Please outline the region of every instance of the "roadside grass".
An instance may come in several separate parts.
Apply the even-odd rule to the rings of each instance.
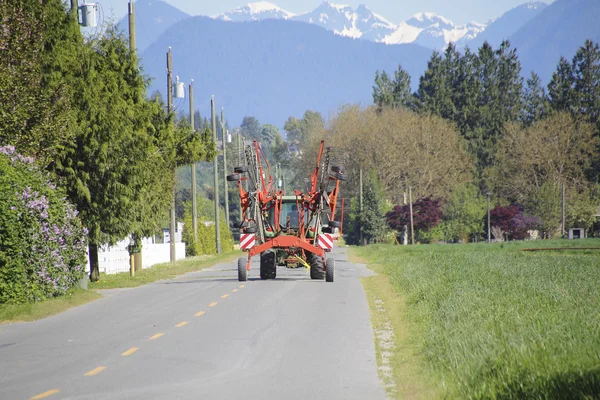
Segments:
[[[136,272],[135,277],[130,277],[129,272],[107,275],[102,273],[99,281],[94,283],[88,282],[88,290],[74,289],[63,296],[38,302],[26,304],[0,304],[0,323],[26,322],[40,319],[60,313],[70,308],[78,306],[103,297],[94,290],[102,289],[125,288],[136,287],[159,280],[168,279],[190,272],[201,270],[221,262],[229,261],[240,256],[240,251],[231,251],[218,255],[213,255],[192,257],[172,263],[161,264]]]
[[[426,372],[419,382],[436,382],[431,386],[417,386],[413,395],[397,396],[420,398],[518,399],[523,398],[564,399],[587,399],[600,397],[600,252],[557,251],[523,252],[522,247],[600,247],[600,239],[570,241],[563,240],[488,244],[395,246],[377,245],[352,250],[384,277],[365,278],[365,288],[369,297],[375,293],[384,300],[397,336],[393,366],[396,385],[402,391],[402,374]],[[386,277],[393,290],[386,288]],[[425,392],[430,387],[437,390]]]
[[[374,271],[377,275],[360,279],[364,287],[371,312],[371,320],[374,332],[376,353],[379,375],[389,398],[404,399],[434,399],[443,398],[444,388],[435,380],[428,376],[423,360],[418,353],[420,334],[416,331],[419,327],[406,321],[407,307],[406,298],[395,290],[388,275],[384,274],[384,268],[381,264],[369,264],[369,268]],[[364,259],[358,257],[355,251],[351,251],[349,255],[352,262],[367,263]],[[389,337],[390,328],[392,332],[391,341]]]
[[[218,263],[229,261],[241,256],[241,251],[232,250],[232,251],[217,255],[206,255],[191,257],[171,263],[159,264],[136,272],[135,277],[131,277],[129,272],[113,274],[101,274],[98,282],[90,282],[87,287],[92,290],[136,287],[160,280],[169,279],[190,272],[198,271],[212,266]]]
[[[36,320],[60,313],[70,308],[84,304],[103,297],[99,294],[91,290],[74,289],[63,296],[33,303],[23,304],[0,304],[0,324],[4,323],[21,322],[27,322]]]

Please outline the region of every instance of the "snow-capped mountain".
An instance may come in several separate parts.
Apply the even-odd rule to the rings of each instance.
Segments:
[[[285,19],[318,25],[339,35],[358,39],[362,39],[389,44],[417,43],[423,46],[435,49],[443,49],[450,42],[454,42],[471,40],[486,29],[486,25],[474,22],[464,25],[456,26],[450,20],[431,12],[418,13],[397,25],[378,15],[361,3],[355,11],[351,6],[335,4],[325,0],[313,11],[295,16],[291,13],[271,3],[266,2],[252,3],[221,15],[216,18],[229,21],[244,21],[268,19]]]
[[[372,12],[369,8],[361,4],[355,11],[350,6],[334,4],[329,2],[323,2],[314,11],[294,17],[291,19],[314,24],[334,32],[339,35],[355,38],[360,38],[373,41],[380,41],[395,30],[396,26],[382,17]]]
[[[233,10],[224,14],[218,16],[217,19],[236,22],[251,21],[270,19],[288,19],[294,16],[294,14],[282,9],[274,4],[264,1],[251,3]]]
[[[416,43],[429,48],[441,50],[451,42],[456,43],[463,40],[470,40],[474,38],[486,29],[486,24],[482,24],[474,21],[464,25],[456,25],[451,21],[441,16],[430,12],[416,14],[399,25],[396,30],[387,36],[383,38],[382,42],[389,44]]]

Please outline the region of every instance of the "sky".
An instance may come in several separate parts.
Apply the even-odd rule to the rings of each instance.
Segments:
[[[499,17],[505,12],[521,4],[528,2],[528,0],[421,0],[417,1],[411,0],[336,0],[332,3],[351,5],[355,9],[360,4],[364,4],[374,12],[382,16],[391,22],[397,24],[418,12],[433,12],[449,19],[456,24],[464,24],[471,21],[484,23],[493,17]],[[215,16],[252,2],[254,0],[165,0],[166,2],[191,15],[202,15]],[[270,0],[270,2],[292,13],[299,14],[314,10],[324,0]],[[128,0],[86,0],[86,2],[95,1],[101,3],[106,12],[112,8],[115,17],[119,19],[127,13],[127,6]],[[552,3],[554,0],[542,0],[546,3]]]

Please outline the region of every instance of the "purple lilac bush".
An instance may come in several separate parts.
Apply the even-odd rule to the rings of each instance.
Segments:
[[[87,245],[86,240],[87,231],[82,225],[73,206],[67,202],[64,193],[49,180],[46,174],[36,167],[32,158],[19,155],[12,146],[0,147],[0,303],[20,303],[37,301],[62,295],[79,283],[85,273]]]

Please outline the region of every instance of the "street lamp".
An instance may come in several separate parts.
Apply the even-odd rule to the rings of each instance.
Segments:
[[[491,239],[490,222],[490,208],[489,204],[490,198],[491,193],[489,192],[486,193],[487,199],[487,229],[488,243],[491,243]]]

